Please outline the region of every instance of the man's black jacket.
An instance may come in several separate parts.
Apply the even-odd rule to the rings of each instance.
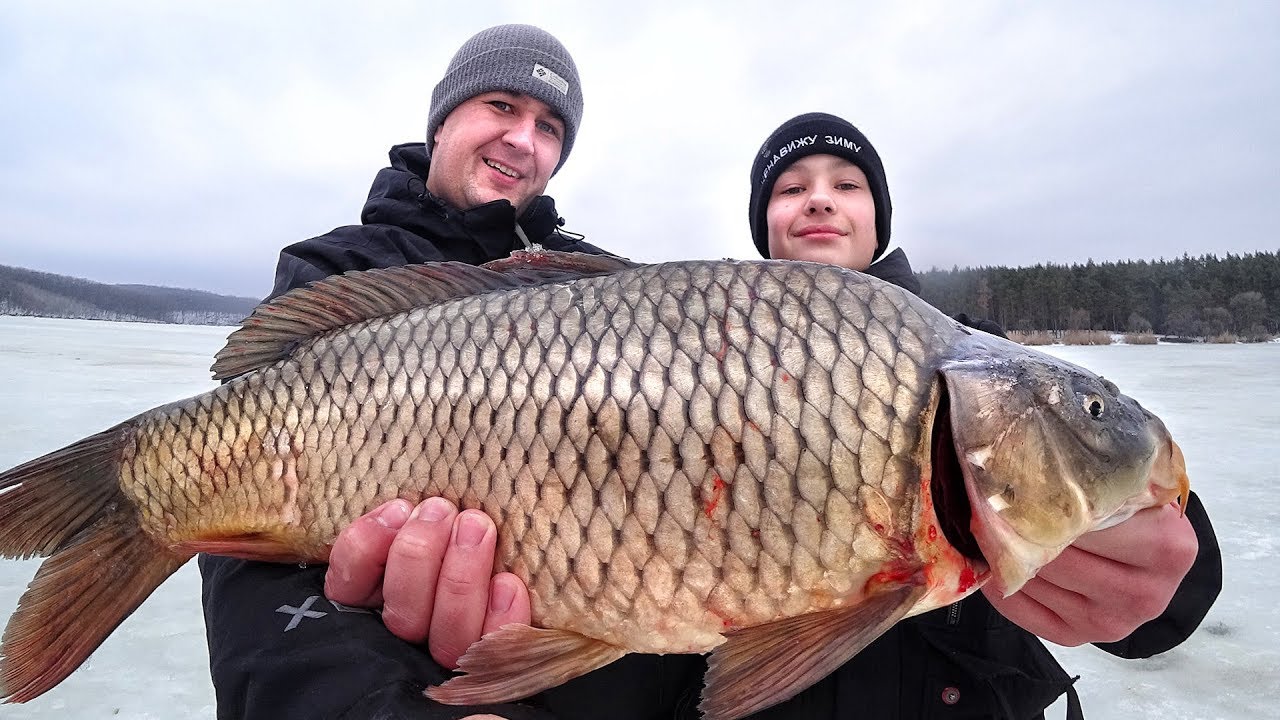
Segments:
[[[484,708],[442,707],[423,698],[422,689],[451,677],[426,652],[391,635],[374,612],[336,605],[323,596],[324,567],[300,567],[202,556],[203,594],[212,673],[220,720],[310,720],[318,718],[445,719],[489,711],[514,720],[600,718],[643,720],[695,718],[706,660],[696,655],[628,655],[617,662],[522,702]],[[955,605],[901,622],[839,670],[791,700],[754,716],[769,719],[876,718],[1035,718],[1071,685],[1071,680],[1037,638],[999,616],[979,592]],[[392,166],[379,172],[362,215],[363,225],[340,227],[325,235],[290,246],[281,253],[273,296],[336,272],[451,259],[477,264],[503,257],[524,244],[515,233],[516,216],[504,200],[459,213],[425,194],[427,160],[420,143],[392,148]],[[1197,500],[1188,510],[1200,538],[1200,557],[1166,614],[1106,650],[1125,657],[1142,657],[1165,651],[1185,639],[1208,610],[1220,588],[1220,559],[1211,526]],[[528,239],[549,249],[599,253],[598,249],[562,232],[551,199],[539,198],[518,220]],[[919,287],[904,254],[898,249],[872,267],[870,273],[913,291]]]

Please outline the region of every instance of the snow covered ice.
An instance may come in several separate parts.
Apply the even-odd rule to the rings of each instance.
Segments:
[[[1048,347],[1046,351],[1104,375],[1162,419],[1184,452],[1192,488],[1205,503],[1223,553],[1223,593],[1192,638],[1167,653],[1145,660],[1122,660],[1089,646],[1068,649],[1050,646],[1069,673],[1081,675],[1077,685],[1088,720],[1159,718],[1166,720],[1237,720],[1280,717],[1280,556],[1280,510],[1276,451],[1280,449],[1280,343],[1266,344]],[[1047,718],[1063,718],[1065,703],[1061,701],[1045,714]]]
[[[1148,718],[1202,720],[1277,717],[1276,698],[1280,697],[1280,519],[1275,455],[1280,439],[1280,342],[1261,345],[1179,345],[1046,348],[1050,352],[1103,374],[1162,418],[1184,451],[1193,489],[1201,496],[1215,525],[1224,558],[1224,592],[1198,632],[1180,647],[1149,660],[1120,660],[1092,647],[1053,649],[1069,672],[1083,676],[1077,684],[1089,720]],[[0,316],[0,466],[1,470],[63,446],[151,408],[214,388],[207,369],[231,328],[63,320]],[[62,718],[128,720],[214,717],[214,706],[200,604],[199,574],[193,561],[178,571],[106,640],[83,666],[50,692],[26,705],[0,705],[0,718],[22,720]],[[39,561],[0,561],[0,618],[8,618],[39,565]],[[1063,718],[1064,702],[1047,711],[1048,718]]]
[[[0,316],[0,428],[0,468],[6,469],[104,429],[150,408],[215,388],[208,369],[231,328]],[[215,714],[200,602],[200,578],[195,562],[183,566],[110,636],[82,667],[44,696],[24,705],[0,705],[0,719],[155,720],[178,718],[213,718]],[[40,558],[24,561],[0,560],[0,615],[7,620],[40,564]]]

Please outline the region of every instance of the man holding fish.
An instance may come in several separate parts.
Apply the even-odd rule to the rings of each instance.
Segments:
[[[363,225],[343,227],[282,250],[272,297],[335,273],[449,259],[478,265],[535,245],[551,250],[594,253],[602,251],[563,231],[553,200],[542,192],[572,150],[583,109],[582,89],[572,57],[557,39],[535,26],[503,25],[480,31],[459,49],[432,95],[426,141],[392,148],[392,166],[378,173],[362,216]],[[524,585],[510,572],[491,577],[497,533],[493,521],[479,510],[461,513],[444,498],[431,498],[414,507],[399,501],[359,521],[375,531],[368,537],[356,530],[337,546],[338,559],[329,581],[338,589],[330,596],[350,607],[380,606],[382,622],[396,635],[417,644],[429,640],[432,655],[450,668],[478,635],[508,623],[529,621],[529,599]],[[278,638],[242,629],[246,603],[259,606],[261,587],[310,588],[318,569],[296,570],[206,555],[202,559],[213,674],[219,698],[219,717],[308,717],[308,710],[292,708],[286,694],[255,690],[274,686],[279,678],[260,667],[258,641]],[[388,674],[384,668],[420,651],[391,642],[392,657],[359,666],[367,683],[343,670],[345,681],[336,687],[307,666],[352,657],[346,629],[327,630],[308,655],[274,659],[269,666],[295,686],[300,676],[328,686],[330,708],[349,707],[352,718],[407,701],[409,707],[424,703],[419,690],[394,686],[395,676],[422,683],[447,677],[415,670],[431,662],[423,658],[404,670]],[[325,621],[344,622],[376,635],[385,634],[372,617],[333,613]],[[353,596],[352,586],[369,587],[369,592]],[[396,529],[407,528],[391,548]]]

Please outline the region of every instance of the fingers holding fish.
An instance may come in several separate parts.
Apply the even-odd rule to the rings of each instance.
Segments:
[[[1141,510],[1125,522],[1113,527],[1088,533],[1078,538],[1072,547],[1102,557],[1111,559],[1133,568],[1135,572],[1158,582],[1162,580],[1176,587],[1193,563],[1198,551],[1198,542],[1190,522],[1176,503]]]
[[[1147,614],[1130,610],[1131,595],[1121,592],[1113,593],[1111,602],[1099,602],[1099,597],[1084,596],[1040,578],[1035,578],[1009,598],[995,599],[988,595],[994,606],[1012,622],[1044,639],[1066,647],[1072,647],[1093,642],[1113,642],[1126,636],[1134,629],[1150,618]]]
[[[1073,608],[1084,608],[1083,598],[1034,577],[1019,591],[1008,597],[1002,597],[1001,593],[988,587],[983,587],[982,592],[995,609],[1009,621],[1042,638],[1063,646],[1072,647],[1084,644],[1088,640],[1078,639],[1078,633],[1073,633],[1071,624],[1058,611],[1063,610],[1069,615]],[[1045,596],[1054,596],[1052,600]]]
[[[454,505],[444,498],[431,497],[418,504],[391,544],[384,559],[385,573],[381,580],[383,599],[383,621],[393,634],[409,642],[420,643],[427,640],[436,598],[435,588],[458,514]]]
[[[497,538],[497,530],[492,520],[484,513],[477,510],[466,510],[459,514],[453,524],[452,533],[439,570],[438,580],[430,585],[434,588],[434,606],[428,617],[430,632],[428,643],[432,657],[446,668],[456,669],[458,659],[482,635],[490,602],[489,596]]]
[[[1140,511],[1120,525],[1083,535],[1054,561],[1042,568],[1038,577],[1046,582],[1087,597],[1092,607],[1092,623],[1117,639],[1128,634],[1139,625],[1159,615],[1167,605],[1193,563],[1198,549],[1194,530],[1177,506],[1171,504]]]
[[[1120,525],[1082,536],[1028,582],[1020,592],[1004,599],[994,592],[986,593],[993,605],[1010,620],[1045,639],[1066,646],[1118,640],[1163,612],[1194,560],[1197,548],[1194,531],[1175,505],[1145,509]]]
[[[402,499],[396,499],[377,508],[356,520],[339,534],[331,551],[325,581],[325,595],[330,599],[352,607],[380,607],[383,603],[382,587],[388,552],[399,530],[406,523],[412,509],[411,504]]]
[[[512,623],[530,623],[530,599],[524,583],[510,572],[489,577],[493,563],[493,542],[484,543],[494,524],[481,512],[458,513],[452,502],[435,496],[414,507],[402,499],[391,501],[361,517],[341,533],[335,542],[326,579],[326,596],[346,605],[382,608],[384,624],[399,638],[416,643],[428,642],[437,612],[441,614],[438,644],[452,661],[483,634]]]
[[[532,621],[528,589],[518,576],[511,573],[499,573],[491,579],[489,593],[489,604],[481,634],[487,634],[511,623],[528,624]]]

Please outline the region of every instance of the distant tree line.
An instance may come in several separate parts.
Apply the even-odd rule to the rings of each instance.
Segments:
[[[1232,332],[1245,339],[1261,339],[1280,333],[1280,252],[1261,252],[1238,255],[1189,257],[1171,260],[1088,263],[1081,265],[1039,265],[1021,268],[989,267],[926,271],[920,274],[923,298],[948,314],[964,313],[993,320],[1008,329],[1027,332],[1038,331],[1103,330],[1121,332],[1151,332],[1164,335],[1210,337]]]
[[[1207,337],[1231,332],[1249,340],[1280,334],[1280,251],[1238,255],[1189,257],[1171,260],[1088,263],[1081,265],[1039,265],[1024,268],[984,267],[919,272],[924,299],[945,312],[992,319],[1008,330],[1057,332],[1095,330]],[[258,304],[255,299],[191,290],[141,285],[110,285],[78,278],[0,265],[0,314],[174,323],[236,325]]]
[[[0,315],[15,315],[189,324],[236,325],[253,310],[258,301],[251,298],[228,296],[201,291],[142,285],[111,285],[78,278],[15,267],[0,265]]]

